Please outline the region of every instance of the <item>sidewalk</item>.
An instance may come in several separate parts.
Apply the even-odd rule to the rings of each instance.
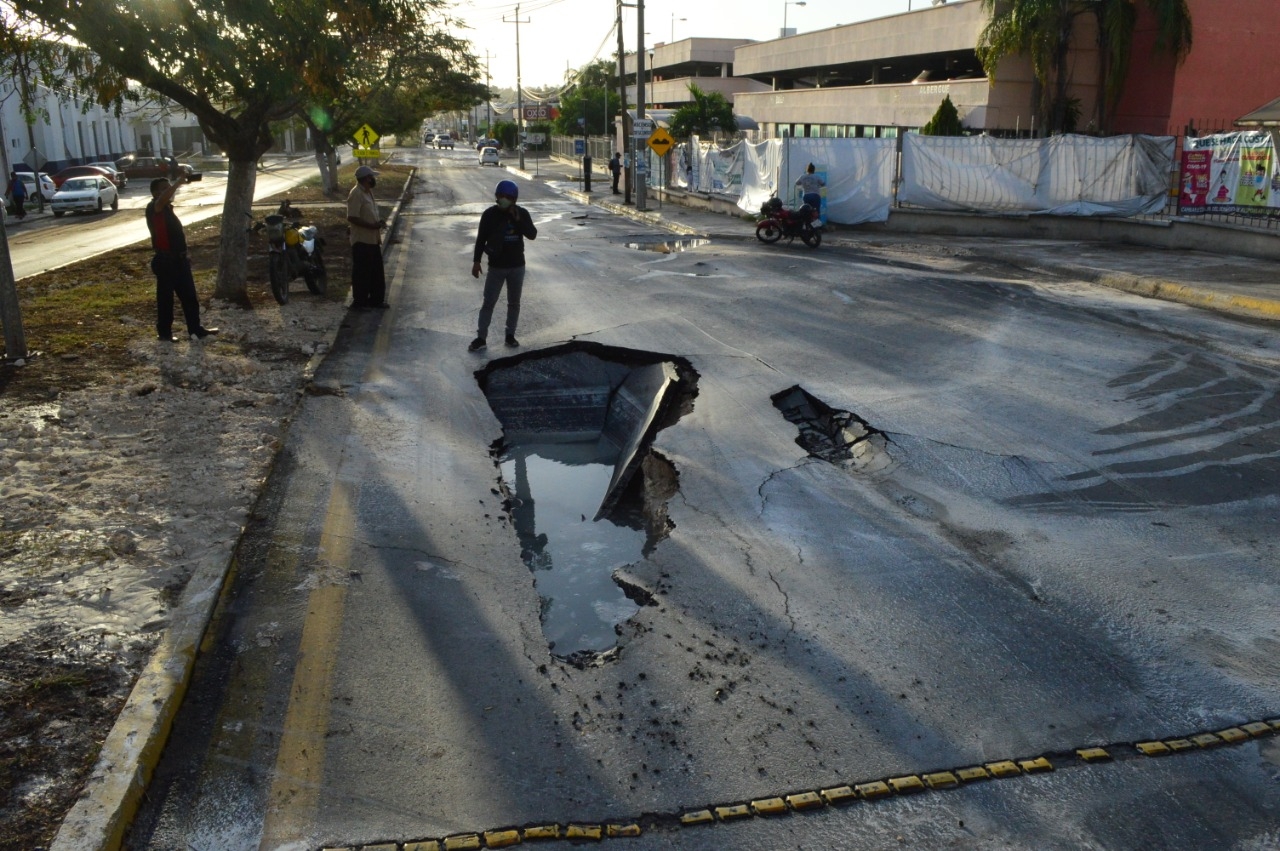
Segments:
[[[1094,241],[957,237],[943,234],[921,237],[918,232],[895,232],[892,214],[887,224],[868,227],[830,225],[824,232],[824,245],[851,247],[901,244],[905,238],[914,242],[956,244],[958,239],[979,247],[983,254],[1027,270],[1037,270],[1145,296],[1255,319],[1280,321],[1280,272],[1270,261],[1198,251],[1173,251],[1135,245]],[[753,238],[753,226],[741,218],[684,207],[670,200],[649,199],[645,213],[623,203],[623,195],[612,195],[608,176],[593,178],[591,194],[580,189],[580,170],[559,161],[543,161],[538,175],[516,171],[524,177],[545,182],[576,183],[579,187],[563,190],[579,200],[676,233],[694,234],[717,240]]]

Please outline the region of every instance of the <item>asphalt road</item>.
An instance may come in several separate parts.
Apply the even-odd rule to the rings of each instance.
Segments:
[[[1261,327],[1071,282],[1028,279],[958,242],[948,250],[764,247],[748,237],[665,253],[628,247],[675,239],[576,203],[545,184],[517,178],[536,224],[516,350],[501,348],[501,304],[487,351],[469,355],[481,285],[468,275],[475,223],[501,173],[465,151],[422,151],[423,179],[388,254],[391,311],[354,313],[301,409],[238,560],[238,573],[127,848],[315,849],[433,840],[486,831],[493,848],[531,824],[639,826],[625,848],[1264,848],[1280,843],[1280,739],[1256,725],[1162,757],[1140,756],[1135,743],[1174,741],[1280,717],[1276,477],[1280,466],[1280,364],[1258,343]],[[620,620],[615,654],[581,669],[551,653],[540,617],[564,601],[539,599],[548,579],[525,565],[599,551],[581,524],[535,543],[552,501],[600,497],[579,484],[531,485],[537,519],[502,501],[531,487],[494,456],[508,445],[476,375],[493,359],[528,357],[572,340],[661,356],[680,367],[680,411],[655,437],[649,507],[670,521],[615,574],[643,601],[633,613],[600,596],[577,610]],[[857,463],[814,457],[771,398],[800,386],[818,411],[850,412],[873,430]],[[860,802],[772,817],[731,809],[797,793],[792,808],[859,785]],[[877,784],[948,786],[965,768],[1000,774],[1016,776],[876,799]],[[679,817],[722,806],[715,823],[682,825]],[[1114,760],[1086,762],[1076,750],[1102,745]]]
[[[129,183],[120,195],[120,208],[96,214],[72,213],[56,219],[47,208],[45,213],[30,213],[23,222],[7,216],[5,226],[15,278],[17,280],[148,239],[143,211],[150,198],[148,180],[136,180]],[[189,184],[180,191],[175,205],[179,216],[186,226],[222,213],[226,186],[226,172],[209,172],[200,182]],[[255,191],[255,198],[265,197],[285,190],[314,175],[316,170],[315,160],[304,158],[272,165],[259,171]]]

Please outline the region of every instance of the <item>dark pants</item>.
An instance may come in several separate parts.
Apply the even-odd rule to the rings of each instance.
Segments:
[[[15,217],[20,218],[25,218],[25,196],[13,196],[12,201],[13,201],[14,213]]]
[[[386,285],[381,245],[355,242],[352,246],[352,275],[351,284],[353,307],[377,307],[386,302]]]
[[[507,337],[514,337],[520,313],[520,302],[526,267],[522,266],[511,268],[489,268],[485,280],[483,303],[479,314],[477,336],[482,339],[486,338],[494,309],[504,286],[507,292],[507,311],[505,331]]]
[[[619,194],[619,190],[618,186],[621,173],[619,170],[612,172],[612,190],[613,194]]]
[[[156,254],[151,261],[151,268],[156,277],[157,318],[156,329],[159,337],[166,338],[172,336],[172,326],[174,319],[174,299],[175,295],[181,305],[188,335],[195,333],[200,329],[199,303],[189,260],[185,255]]]

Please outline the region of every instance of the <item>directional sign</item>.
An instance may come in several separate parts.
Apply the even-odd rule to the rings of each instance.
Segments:
[[[354,133],[353,138],[358,143],[360,148],[370,149],[374,147],[381,136],[374,130],[369,125],[365,124]]]
[[[675,143],[675,141],[668,131],[663,128],[659,127],[648,137],[647,143],[650,149],[659,155],[664,156],[672,147]]]
[[[654,124],[652,119],[633,119],[632,134],[633,138],[647,138],[654,132]]]

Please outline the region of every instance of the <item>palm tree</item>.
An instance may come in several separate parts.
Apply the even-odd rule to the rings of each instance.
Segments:
[[[989,76],[993,78],[1000,61],[1007,55],[1024,54],[1031,60],[1036,87],[1034,94],[1043,121],[1050,132],[1070,132],[1078,112],[1074,100],[1066,94],[1071,79],[1068,61],[1077,20],[1088,15],[1096,22],[1098,53],[1097,81],[1100,89],[1097,108],[1097,126],[1105,130],[1110,121],[1110,110],[1122,94],[1138,13],[1137,0],[981,0],[990,18],[975,49]],[[1157,24],[1156,48],[1181,61],[1190,49],[1192,38],[1191,18],[1185,0],[1142,0],[1152,12]]]

